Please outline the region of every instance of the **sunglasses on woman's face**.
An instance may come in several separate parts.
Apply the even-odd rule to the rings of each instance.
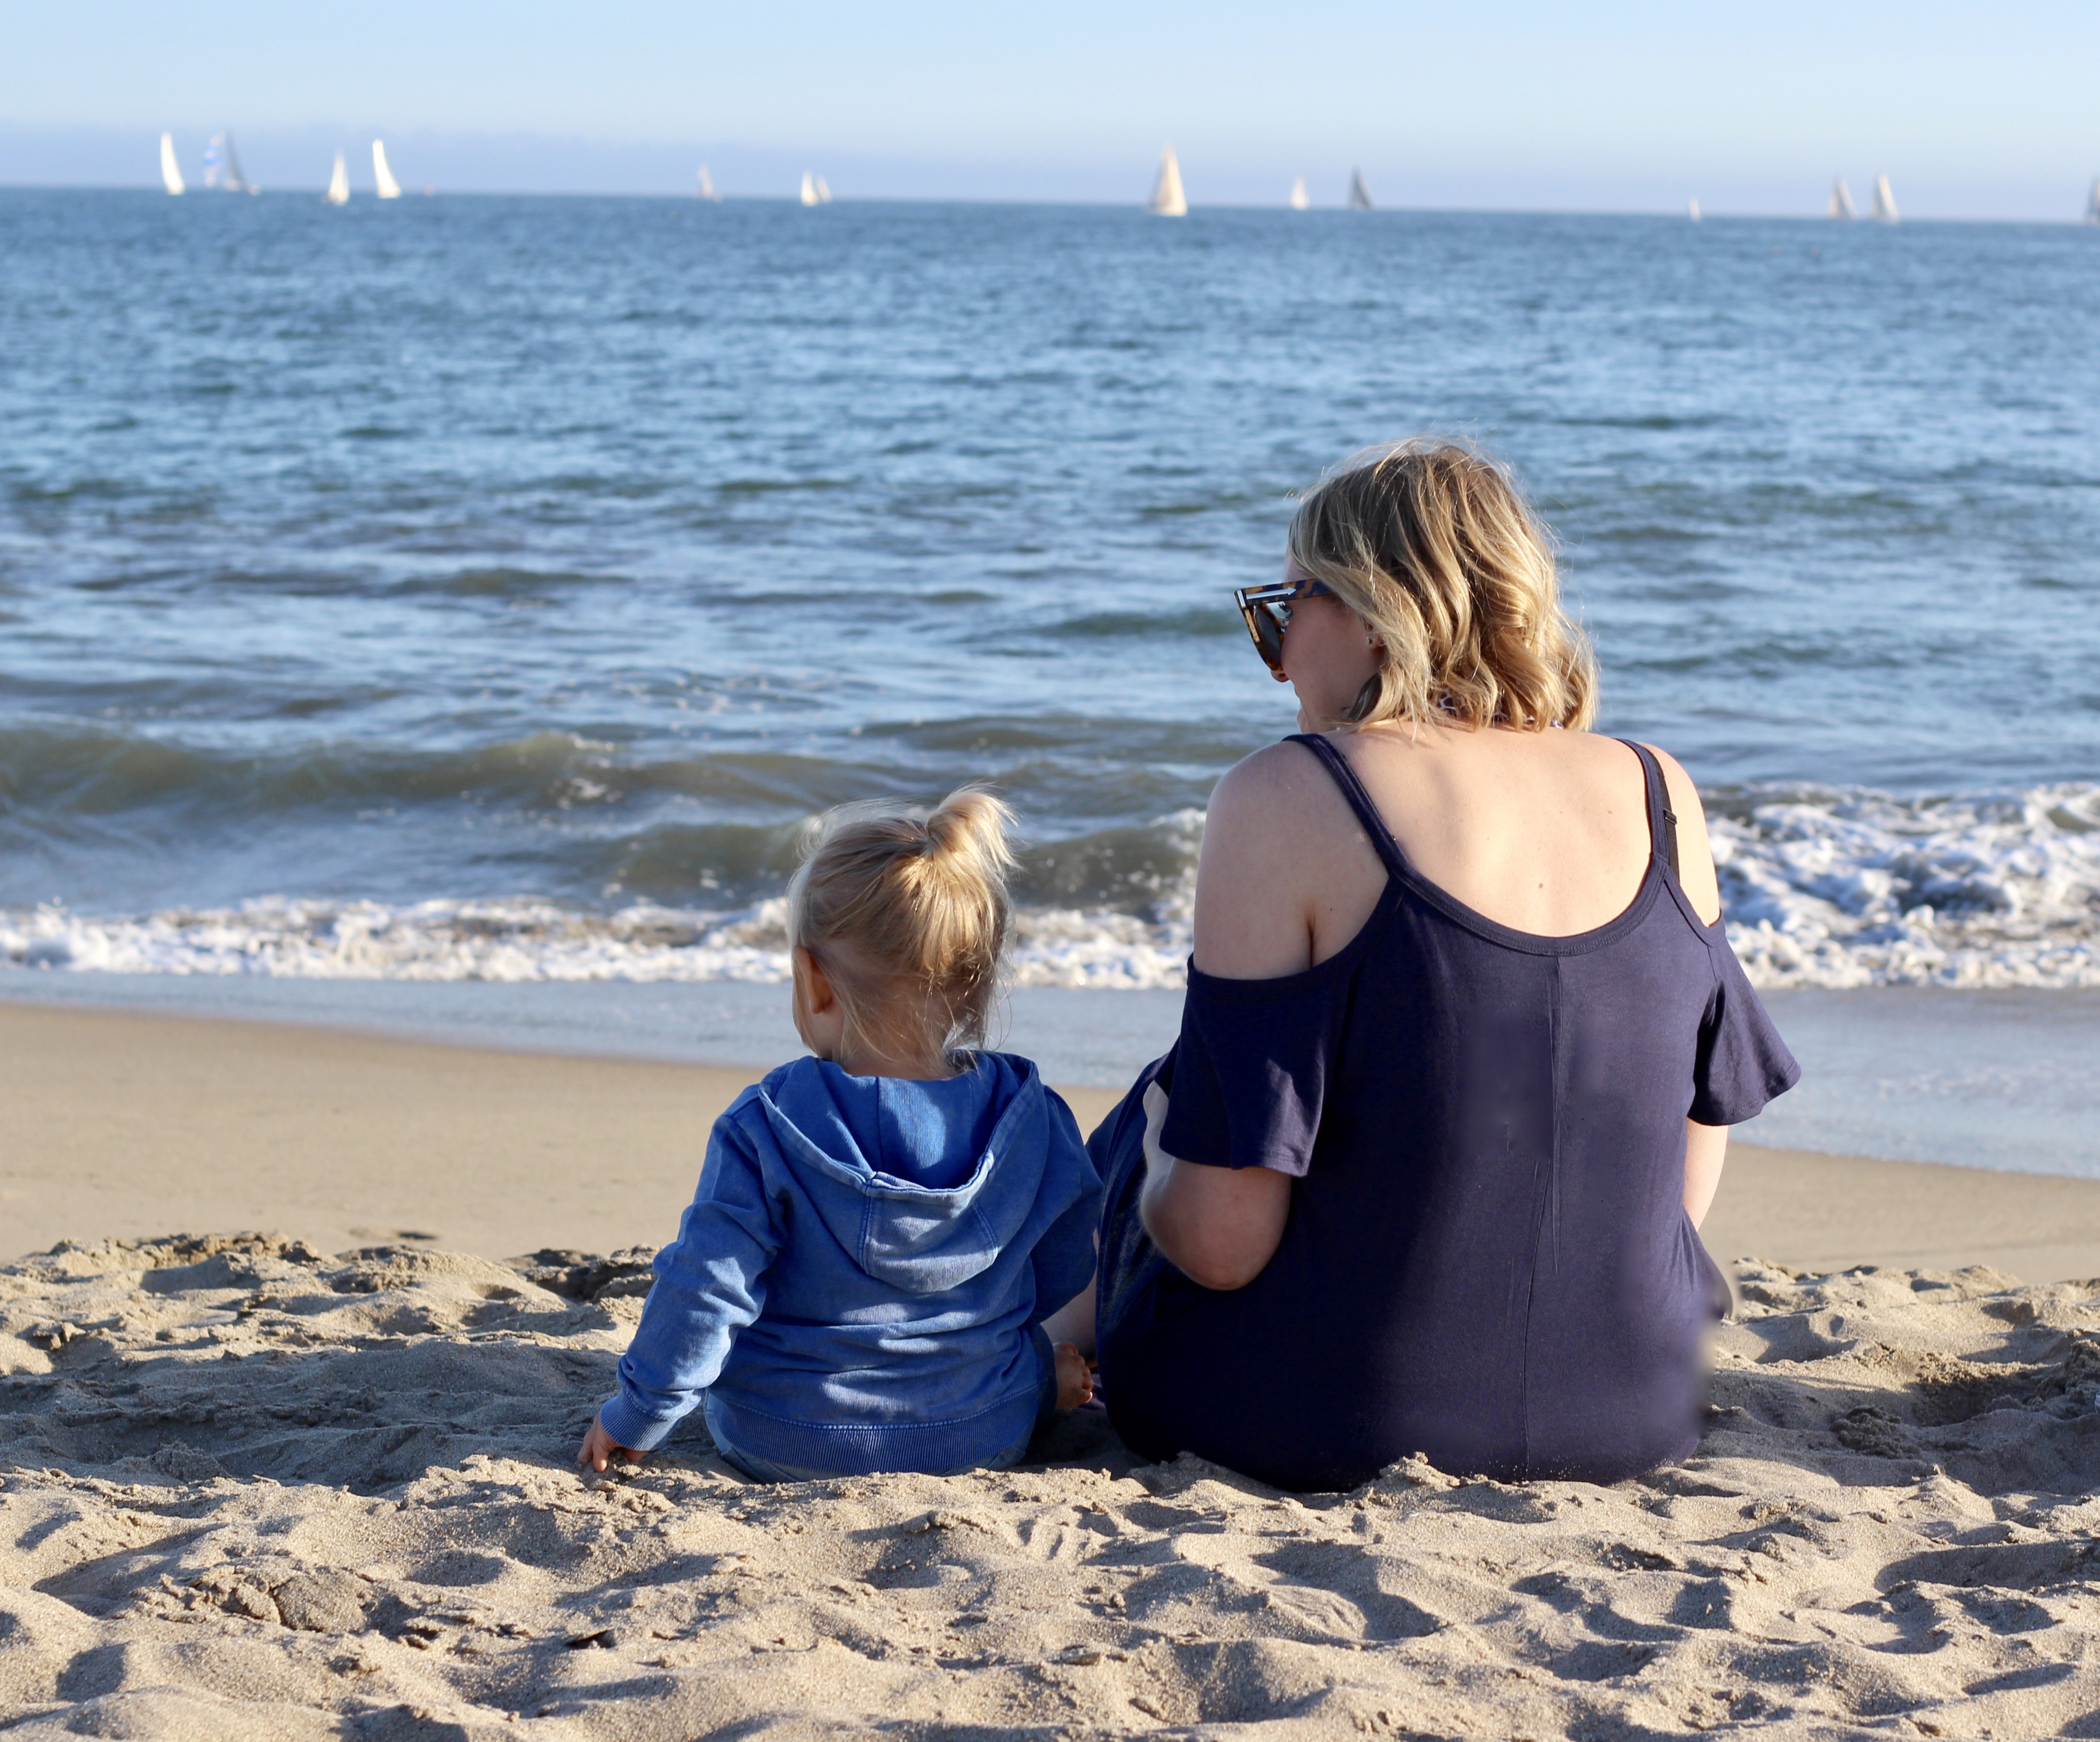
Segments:
[[[1312,597],[1332,597],[1331,590],[1314,578],[1304,577],[1235,589],[1233,594],[1258,653],[1271,673],[1280,678],[1284,677],[1282,663],[1283,642],[1295,602]]]

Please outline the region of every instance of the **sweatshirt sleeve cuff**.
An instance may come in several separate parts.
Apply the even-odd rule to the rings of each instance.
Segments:
[[[677,1418],[660,1419],[633,1409],[623,1391],[616,1393],[602,1405],[598,1415],[598,1423],[615,1444],[638,1452],[652,1451],[668,1437]]]

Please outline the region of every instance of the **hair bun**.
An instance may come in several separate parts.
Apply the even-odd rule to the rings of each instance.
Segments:
[[[1003,875],[1016,862],[1005,837],[1015,818],[1009,807],[984,787],[971,783],[953,792],[928,816],[925,824],[929,855],[936,860],[964,859]]]
[[[982,1045],[996,992],[1011,911],[1006,880],[1016,861],[1007,837],[1014,814],[990,790],[973,783],[954,791],[923,820],[899,807],[876,805],[842,805],[820,820],[807,856],[789,889],[789,929],[792,942],[820,956],[857,1029],[936,1030],[942,1049]]]

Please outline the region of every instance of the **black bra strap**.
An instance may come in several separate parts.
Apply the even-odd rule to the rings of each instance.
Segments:
[[[1325,765],[1364,827],[1376,851],[1390,873],[1397,875],[1405,870],[1405,860],[1379,813],[1348,762],[1328,738],[1316,734],[1293,734],[1285,741],[1299,743],[1314,752]]]
[[[1673,874],[1679,873],[1679,865],[1675,814],[1669,808],[1667,788],[1659,762],[1647,748],[1631,740],[1621,740],[1640,760],[1644,770],[1652,852],[1661,855]]]

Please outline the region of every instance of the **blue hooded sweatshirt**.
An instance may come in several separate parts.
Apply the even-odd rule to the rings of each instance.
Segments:
[[[982,1052],[972,1069],[945,1081],[854,1077],[832,1063],[805,1057],[779,1069],[740,1095],[715,1124],[694,1202],[654,1267],[655,1281],[600,1422],[615,1442],[639,1451],[656,1447],[706,1391],[710,1417],[735,1446],[781,1465],[855,1473],[889,1470],[948,1471],[991,1458],[1029,1433],[1046,1378],[1035,1325],[1076,1295],[1092,1277],[1101,1188],[1071,1113],[1026,1058]]]

